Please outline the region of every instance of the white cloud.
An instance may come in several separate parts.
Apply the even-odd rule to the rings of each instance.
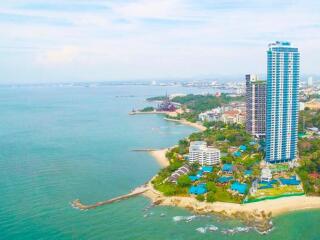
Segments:
[[[223,5],[224,1],[215,1],[215,5],[208,1],[195,2],[190,0],[134,0],[132,1],[97,1],[103,5],[109,7],[101,10],[71,11],[60,9],[27,9],[11,7],[0,7],[0,46],[12,46],[10,61],[4,62],[6,66],[15,65],[14,58],[20,58],[22,54],[28,55],[30,68],[37,69],[44,66],[48,74],[52,74],[50,66],[55,70],[59,69],[59,76],[63,75],[70,76],[69,70],[71,65],[81,73],[89,72],[100,78],[106,76],[113,79],[143,78],[151,77],[164,78],[172,76],[179,76],[183,77],[212,74],[244,74],[249,71],[260,72],[265,72],[265,53],[267,45],[270,41],[281,40],[290,40],[302,51],[303,70],[310,72],[319,71],[314,63],[320,61],[320,36],[319,25],[320,19],[318,3],[312,1],[308,3],[297,1],[272,7],[263,1],[249,5],[229,4]],[[13,67],[4,67],[3,74],[15,78],[15,72]],[[24,22],[18,17],[5,19],[1,14],[27,17],[29,21]],[[18,49],[22,46],[32,47],[36,50],[22,51]]]
[[[64,65],[68,64],[75,63],[75,60],[80,56],[80,52],[78,48],[73,46],[65,46],[59,49],[52,49],[46,50],[42,52],[36,56],[36,63],[40,65],[51,66]]]
[[[179,0],[162,0],[158,1],[142,0],[131,2],[129,3],[113,4],[113,10],[115,14],[125,18],[147,18],[152,19],[150,18],[163,19],[172,19],[176,18],[181,15],[184,9],[183,1]]]

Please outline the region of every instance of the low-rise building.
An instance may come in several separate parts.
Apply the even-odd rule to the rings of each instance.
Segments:
[[[234,166],[231,164],[224,164],[222,167],[222,171],[223,173],[232,174],[234,169]]]
[[[208,147],[206,142],[204,141],[195,141],[190,143],[189,152],[189,162],[192,163],[198,163],[201,165],[210,165],[219,164],[220,162],[220,150],[213,147]]]
[[[184,165],[179,168],[174,172],[171,175],[167,180],[168,181],[173,183],[177,183],[177,181],[179,177],[188,173],[191,171],[189,166],[186,164]]]
[[[270,182],[272,178],[272,173],[270,169],[268,168],[263,168],[261,171],[261,181],[268,182]]]
[[[243,124],[245,121],[245,113],[246,109],[244,103],[240,102],[234,102],[222,107],[218,107],[206,112],[200,113],[198,117],[200,121],[205,122],[223,121],[224,123],[231,124],[237,123],[238,124]]]
[[[237,109],[232,109],[234,110],[226,111],[221,115],[221,119],[224,123],[229,124],[243,124],[245,121],[245,116],[243,112],[241,110]]]
[[[198,116],[200,121],[205,122],[205,121],[207,122],[220,121],[221,115],[221,113],[225,110],[221,107],[217,107],[219,108],[215,108],[209,111],[204,112],[199,114],[199,116]]]
[[[200,113],[199,116],[199,120],[203,122],[210,122],[219,121],[221,116],[221,114],[219,113],[215,113],[211,111],[206,111],[208,112]]]
[[[230,188],[231,190],[238,193],[239,194],[243,195],[247,192],[248,186],[247,184],[238,182],[239,181],[237,181],[233,183]]]

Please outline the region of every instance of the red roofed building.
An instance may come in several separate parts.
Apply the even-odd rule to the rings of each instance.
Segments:
[[[221,119],[224,123],[231,124],[235,123],[238,124],[243,124],[245,121],[245,115],[241,110],[237,109],[233,109],[233,110],[226,111],[222,114]]]
[[[310,177],[314,179],[316,179],[320,178],[320,174],[316,172],[312,173],[310,173],[309,176]]]

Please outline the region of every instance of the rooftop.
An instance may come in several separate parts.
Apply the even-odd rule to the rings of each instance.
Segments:
[[[296,179],[296,177],[294,176],[289,179],[283,178],[279,178],[280,182],[284,185],[299,185],[300,183],[300,181]]]
[[[271,43],[270,42],[269,47],[290,47],[291,45],[291,43],[287,41],[277,41],[273,43]]]
[[[212,172],[213,171],[213,167],[211,166],[203,166],[202,169],[203,172]]]
[[[190,143],[190,150],[193,151],[197,151],[202,149],[206,149],[207,147],[207,143],[204,141],[194,141]]]
[[[267,46],[269,47],[269,51],[273,51],[290,52],[298,52],[298,48],[293,47],[290,42],[284,41],[276,41],[275,43],[271,43]]]
[[[247,184],[242,184],[238,182],[234,182],[231,186],[231,190],[239,192],[241,194],[245,194],[247,189]]]
[[[242,145],[238,148],[242,151],[246,151],[247,149],[248,148],[244,145]]]
[[[229,172],[233,171],[233,165],[231,164],[224,164],[222,168],[222,171],[226,171]]]
[[[207,148],[207,152],[220,152],[220,150],[216,148],[210,146],[208,147]]]
[[[219,177],[218,180],[219,183],[227,183],[233,179],[233,177],[231,176],[221,176],[223,177]]]
[[[189,193],[192,194],[201,195],[207,192],[207,190],[205,184],[200,184],[197,186],[191,186],[189,190]]]
[[[191,143],[190,141],[190,146],[197,146],[206,145],[208,144],[204,141],[192,141]]]

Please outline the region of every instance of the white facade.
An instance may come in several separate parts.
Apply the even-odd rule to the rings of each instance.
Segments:
[[[206,160],[205,164],[201,164],[204,165],[210,165],[219,164],[220,162],[220,150],[212,147],[207,147],[206,156]]]
[[[209,122],[218,121],[220,120],[221,114],[223,110],[221,107],[220,107],[213,109],[209,111],[204,112],[199,114],[199,116],[198,116],[200,121],[205,122],[205,121]]]
[[[299,71],[300,57],[298,49],[291,46],[290,42],[277,42],[269,45],[269,50],[267,51],[268,61],[267,87],[266,108],[266,162],[275,163],[291,161],[295,159],[297,155],[298,129],[299,99]]]
[[[203,141],[195,141],[190,143],[189,152],[189,162],[192,163],[200,162],[204,162],[205,158],[205,152],[207,148],[207,143]]]
[[[267,182],[271,181],[272,177],[272,173],[270,169],[268,168],[263,168],[261,172],[261,181],[267,181]]]
[[[189,162],[192,163],[198,163],[201,165],[210,165],[219,164],[220,162],[220,150],[212,147],[208,147],[206,142],[204,141],[196,141],[190,143],[189,152]]]

